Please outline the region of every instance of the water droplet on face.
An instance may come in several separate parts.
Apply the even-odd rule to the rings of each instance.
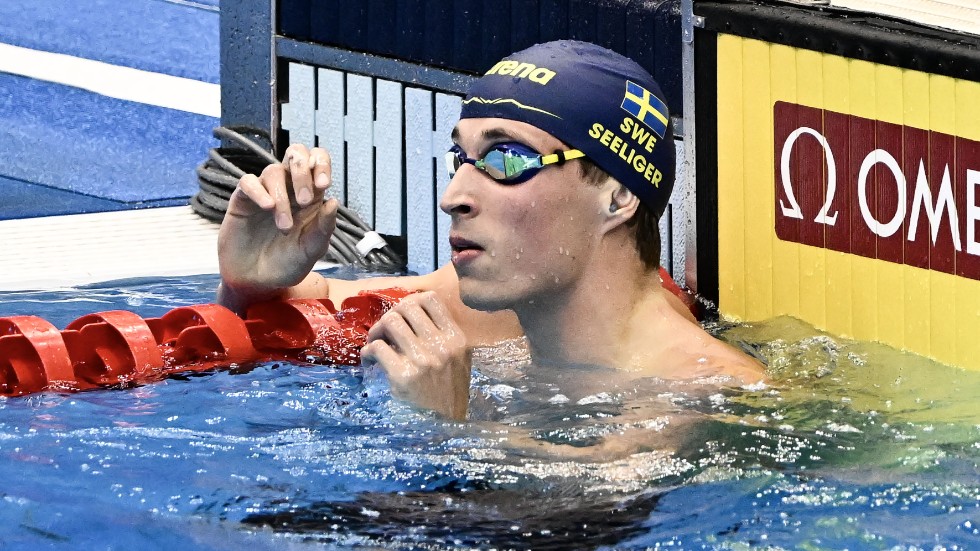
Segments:
[[[491,257],[495,257],[496,254],[495,251],[490,251],[490,255]]]
[[[530,207],[534,208],[536,205],[536,201],[532,201],[530,204]]]
[[[532,280],[536,280],[536,275],[532,274],[531,276],[530,274],[530,279]]]
[[[560,283],[560,278],[556,276],[554,279],[554,280],[556,284]]]
[[[559,245],[558,250],[559,254],[564,254],[564,248],[560,246]]]
[[[515,259],[518,260],[521,258],[520,252],[515,255]]]

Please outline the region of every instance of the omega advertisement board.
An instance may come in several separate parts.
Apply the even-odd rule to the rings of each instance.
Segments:
[[[699,198],[708,182],[701,181],[703,165],[714,160],[716,173],[704,171],[716,188],[715,204],[699,205],[699,218],[716,210],[717,298],[721,313],[750,321],[788,314],[836,335],[879,342],[970,369],[980,369],[980,74],[979,50],[962,43],[977,39],[930,29],[915,34],[913,25],[897,25],[892,21],[856,23],[828,12],[744,3],[720,23],[722,12],[698,5],[708,28],[697,42],[699,76],[712,69],[714,78],[698,80],[699,94],[705,81],[712,82],[710,98],[697,105]],[[801,28],[785,28],[787,10]]]

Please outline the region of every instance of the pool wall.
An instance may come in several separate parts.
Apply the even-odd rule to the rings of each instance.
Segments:
[[[717,299],[721,312],[741,319],[760,320],[784,314],[801,318],[822,329],[863,340],[874,340],[960,366],[980,370],[980,233],[980,37],[870,14],[759,2],[698,2],[693,11],[700,20],[694,39],[697,84],[698,266],[699,293]]]

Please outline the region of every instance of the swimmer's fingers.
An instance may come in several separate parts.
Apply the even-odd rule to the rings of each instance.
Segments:
[[[286,232],[292,228],[293,224],[292,208],[288,186],[290,181],[287,169],[281,164],[271,164],[264,168],[258,182],[273,202],[274,221],[277,228],[282,232]]]
[[[451,347],[465,346],[465,337],[445,307],[434,292],[428,291],[410,295],[404,298],[369,331],[369,338],[380,336],[382,332],[396,341],[395,344],[399,346],[411,344],[412,337],[434,346]],[[400,317],[402,321],[397,320],[395,316]]]
[[[299,243],[307,258],[322,258],[326,253],[336,225],[337,212],[339,207],[336,199],[332,198],[322,203],[314,221],[305,225],[302,231]]]
[[[449,365],[458,360],[459,356],[467,351],[467,343],[465,335],[434,292],[429,291],[407,296],[395,308],[410,326],[412,330],[425,344],[425,348],[430,358],[426,360],[436,366]]]
[[[429,291],[408,296],[403,299],[393,308],[379,319],[370,329],[367,336],[368,343],[380,340],[386,341],[410,362],[423,371],[429,370],[440,371],[457,364],[468,355],[467,342],[465,336],[433,292]]]
[[[262,184],[257,176],[251,174],[247,174],[242,177],[229,202],[228,213],[234,216],[249,216],[260,210],[272,210],[275,206],[275,201]]]
[[[432,343],[441,339],[441,329],[431,316],[430,309],[435,309],[438,304],[434,305],[431,303],[439,303],[432,291],[410,295],[401,300],[392,310],[398,314],[406,321],[415,335],[422,340]]]
[[[427,317],[434,325],[437,330],[449,336],[462,335],[459,327],[444,304],[438,297],[435,292],[429,291],[412,295],[427,315]]]
[[[385,340],[379,339],[368,342],[360,351],[362,363],[373,363],[383,370],[387,376],[394,395],[400,398],[411,399],[411,385],[405,383],[410,383],[418,372],[400,351],[396,350],[394,346]]]
[[[392,348],[390,344],[383,340],[376,340],[365,345],[360,351],[362,363],[373,363],[380,367],[387,373],[394,368],[394,366],[402,364],[404,360],[402,356]]]
[[[314,158],[304,144],[292,144],[286,151],[281,165],[287,170],[291,182],[293,195],[298,206],[304,207],[313,203],[315,199],[314,190],[314,177],[313,173],[314,163],[319,161],[320,154]]]
[[[409,360],[418,363],[425,360],[419,356],[420,340],[401,313],[393,309],[382,316],[370,329],[367,336],[367,343],[383,340],[392,346],[395,350],[404,355],[409,356]]]
[[[328,152],[322,148],[315,148],[310,151],[310,165],[312,168],[312,176],[315,196],[321,196],[330,187],[332,180],[332,161]]]

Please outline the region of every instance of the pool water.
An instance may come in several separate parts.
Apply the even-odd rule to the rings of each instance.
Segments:
[[[708,330],[768,361],[772,384],[735,390],[709,380],[675,383],[647,379],[625,387],[601,372],[580,369],[549,378],[534,369],[520,340],[477,351],[470,422],[448,422],[391,400],[383,377],[373,368],[338,368],[328,365],[270,362],[181,376],[135,388],[0,399],[0,548],[7,549],[426,549],[750,549],[980,549],[980,374],[952,368],[878,345],[831,338],[794,319],[780,318],[754,324],[711,323]],[[0,316],[34,313],[61,327],[87,313],[120,308],[153,318],[179,306],[212,301],[217,279],[206,277],[134,280],[65,291],[0,293]]]

